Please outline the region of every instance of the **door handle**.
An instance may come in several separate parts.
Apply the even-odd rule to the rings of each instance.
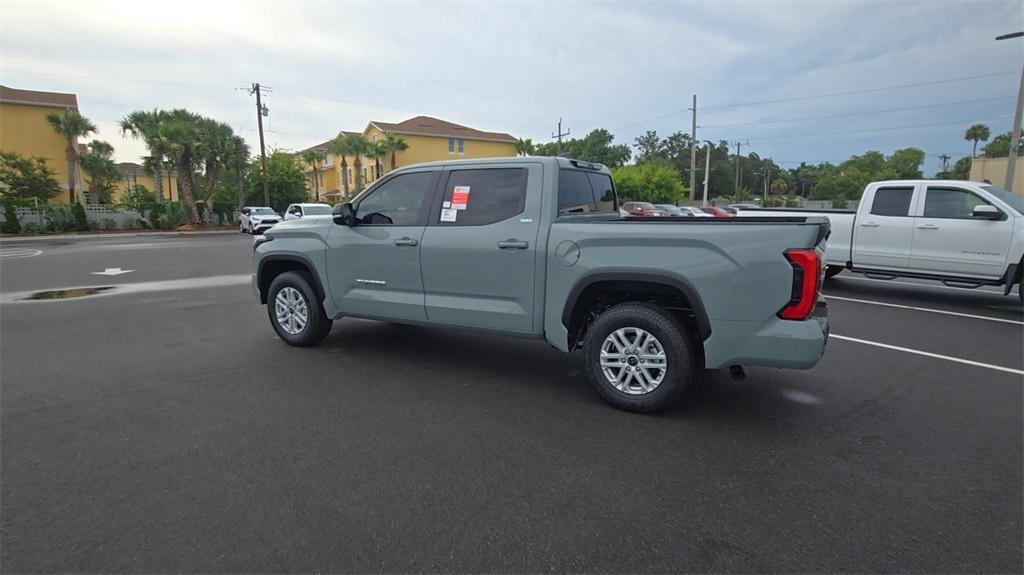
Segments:
[[[862,222],[864,223],[860,223],[861,227],[879,227],[879,224],[876,222]]]
[[[393,241],[394,245],[399,246],[418,246],[418,240],[412,238],[406,237],[402,237],[404,238],[397,239]]]
[[[939,227],[935,225],[931,224],[923,224],[918,226],[917,225],[917,229],[928,230],[935,230],[939,229]]]
[[[528,242],[514,239],[507,239],[509,240],[499,241],[497,245],[499,249],[527,249],[529,246]]]

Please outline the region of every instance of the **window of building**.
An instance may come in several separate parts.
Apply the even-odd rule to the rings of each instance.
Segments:
[[[458,153],[460,154],[464,154],[464,140],[460,137],[457,141],[458,149]]]
[[[362,200],[356,208],[356,223],[366,225],[394,225],[403,226],[422,225],[421,216],[426,213],[428,203],[430,199],[430,184],[433,179],[433,172],[416,172],[399,175],[382,184]]]
[[[992,205],[980,197],[964,189],[956,188],[949,188],[927,187],[923,217],[932,218],[965,219],[972,219],[974,208],[979,205]]]
[[[455,149],[455,139],[453,138],[448,138],[448,149],[449,153],[454,153]]]
[[[525,208],[528,172],[526,168],[498,168],[490,169],[456,170],[450,173],[445,189],[440,217],[436,220],[439,225],[470,226],[492,224],[512,217],[522,213]],[[465,205],[464,209],[456,209],[456,205]],[[452,204],[463,199],[465,204]]]
[[[908,217],[909,211],[914,189],[911,187],[902,187],[900,188],[878,188],[875,193],[870,213],[874,215]]]
[[[323,165],[326,169],[327,168],[333,165],[332,164],[333,155],[329,153],[328,153],[324,155]]]

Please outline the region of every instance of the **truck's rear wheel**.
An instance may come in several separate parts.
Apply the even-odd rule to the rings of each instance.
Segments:
[[[269,288],[267,300],[268,314],[273,327],[280,338],[288,344],[296,346],[313,346],[319,344],[329,333],[333,323],[326,315],[314,289],[302,274],[295,272],[286,272],[275,277]]]
[[[591,383],[602,398],[615,407],[636,412],[649,412],[672,406],[694,379],[694,354],[692,341],[683,325],[668,312],[654,305],[645,303],[623,303],[615,306],[601,314],[589,328],[584,345],[584,354]]]

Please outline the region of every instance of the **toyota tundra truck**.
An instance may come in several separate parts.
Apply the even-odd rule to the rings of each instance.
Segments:
[[[333,206],[333,218],[292,220],[278,224],[254,240],[252,284],[255,295],[267,309],[271,325],[282,341],[295,346],[316,346],[330,333],[333,321],[345,317],[471,329],[511,336],[541,339],[564,353],[581,350],[590,382],[602,398],[618,408],[647,412],[673,405],[701,369],[730,368],[736,378],[750,365],[800,369],[812,368],[822,356],[828,336],[827,308],[820,292],[824,270],[822,262],[829,225],[827,218],[799,216],[744,218],[633,217],[622,213],[609,170],[600,164],[554,157],[518,157],[436,162],[407,166],[386,175],[349,202]]]

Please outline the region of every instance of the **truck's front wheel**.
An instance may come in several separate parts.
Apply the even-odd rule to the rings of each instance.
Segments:
[[[654,305],[645,303],[623,303],[615,306],[601,314],[589,328],[584,345],[584,353],[591,382],[601,397],[614,406],[625,410],[647,412],[663,409],[675,403],[694,378],[694,354],[692,341],[683,325],[667,311]]]
[[[269,288],[267,302],[269,318],[278,336],[288,344],[296,346],[310,346],[317,345],[330,333],[332,322],[326,315],[310,283],[302,274],[295,272],[285,272],[274,278]]]

